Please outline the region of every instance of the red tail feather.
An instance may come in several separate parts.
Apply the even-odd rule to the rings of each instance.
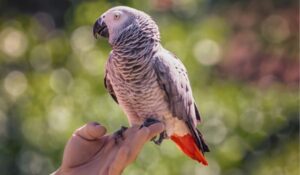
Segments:
[[[203,164],[204,165],[208,165],[208,163],[205,158],[204,156],[197,146],[193,138],[190,134],[187,134],[183,136],[172,135],[171,138],[183,152],[191,158],[198,161],[198,162]]]

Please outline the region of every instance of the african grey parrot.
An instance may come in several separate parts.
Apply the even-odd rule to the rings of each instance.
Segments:
[[[159,121],[164,124],[166,129],[160,136],[156,143],[160,144],[164,138],[171,138],[184,153],[190,157],[205,165],[208,164],[203,154],[209,150],[203,139],[202,135],[196,127],[200,120],[200,115],[196,106],[194,100],[186,69],[180,60],[174,54],[163,48],[160,42],[160,35],[158,27],[148,14],[130,7],[118,6],[108,10],[95,22],[93,31],[96,38],[100,36],[107,38],[112,48],[109,58],[106,64],[106,72],[104,82],[106,88],[114,100],[121,106],[128,118],[130,125],[141,125],[152,122]]]

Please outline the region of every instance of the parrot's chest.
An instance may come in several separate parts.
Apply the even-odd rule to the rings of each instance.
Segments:
[[[129,73],[124,72],[120,67],[112,67],[114,68],[109,70],[111,82],[119,103],[122,108],[126,113],[131,124],[141,124],[145,119],[150,117],[160,119],[167,113],[169,113],[169,109],[166,100],[165,94],[159,86],[154,70],[150,67],[146,67],[140,71],[132,72],[128,71]]]
[[[134,115],[140,118],[147,118],[151,116],[157,115],[161,115],[168,110],[168,107],[165,99],[165,95],[155,80],[148,79],[142,79],[133,81],[124,79],[126,80],[116,82],[118,83],[112,84],[115,88],[115,92],[122,108],[130,113],[134,113]]]
[[[173,116],[165,99],[165,95],[158,85],[154,84],[139,89],[138,92],[131,89],[138,89],[134,85],[123,82],[123,84],[119,84],[116,94],[118,99],[120,99],[119,102],[120,105],[126,114],[128,118],[130,125],[142,125],[147,118],[153,118],[158,120],[164,123],[166,127],[166,131],[168,136],[170,136],[175,133],[178,135],[185,135],[188,131],[183,121],[178,120],[178,118]],[[132,88],[128,88],[129,85]]]
[[[166,126],[167,135],[169,136],[175,133],[178,135],[182,135],[187,134],[188,130],[185,125],[185,123],[179,120],[174,116],[170,110],[166,95],[159,85],[157,80],[157,76],[154,70],[151,66],[145,66],[139,71],[134,71],[130,69],[122,67],[123,63],[122,65],[118,65],[116,61],[110,60],[107,65],[107,70],[109,74],[111,83],[119,104],[125,113],[131,126],[134,125],[142,125],[147,118],[154,118],[164,123]]]

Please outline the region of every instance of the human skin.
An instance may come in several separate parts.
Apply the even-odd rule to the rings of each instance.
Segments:
[[[120,175],[126,167],[134,161],[140,152],[146,142],[163,131],[165,126],[161,123],[157,123],[147,127],[134,126],[129,128],[123,133],[123,137],[119,137],[115,134],[106,134],[106,128],[98,123],[92,122],[77,129],[69,140],[65,147],[62,163],[59,169],[51,175],[84,175],[88,174],[91,175]]]

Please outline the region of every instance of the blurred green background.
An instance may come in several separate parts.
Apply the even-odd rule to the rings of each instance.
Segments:
[[[203,123],[198,127],[203,133],[212,151],[206,155],[210,166],[204,167],[186,157],[170,141],[166,141],[159,147],[151,143],[147,144],[135,163],[129,166],[123,174],[130,175],[266,175],[299,175],[299,67],[299,6],[298,1],[280,0],[253,0],[249,1],[227,0],[154,0],[150,1],[134,0],[113,1],[89,0],[0,0],[0,171],[1,175],[17,174],[28,175],[48,174],[59,167],[65,143],[75,129],[89,121],[97,121],[106,126],[111,133],[123,125],[128,125],[124,114],[107,93],[103,85],[104,67],[110,48],[106,40],[95,40],[92,35],[92,26],[97,17],[109,8],[116,5],[126,5],[148,12],[159,24],[163,45],[177,55],[187,67],[193,90],[194,96],[202,114]]]

